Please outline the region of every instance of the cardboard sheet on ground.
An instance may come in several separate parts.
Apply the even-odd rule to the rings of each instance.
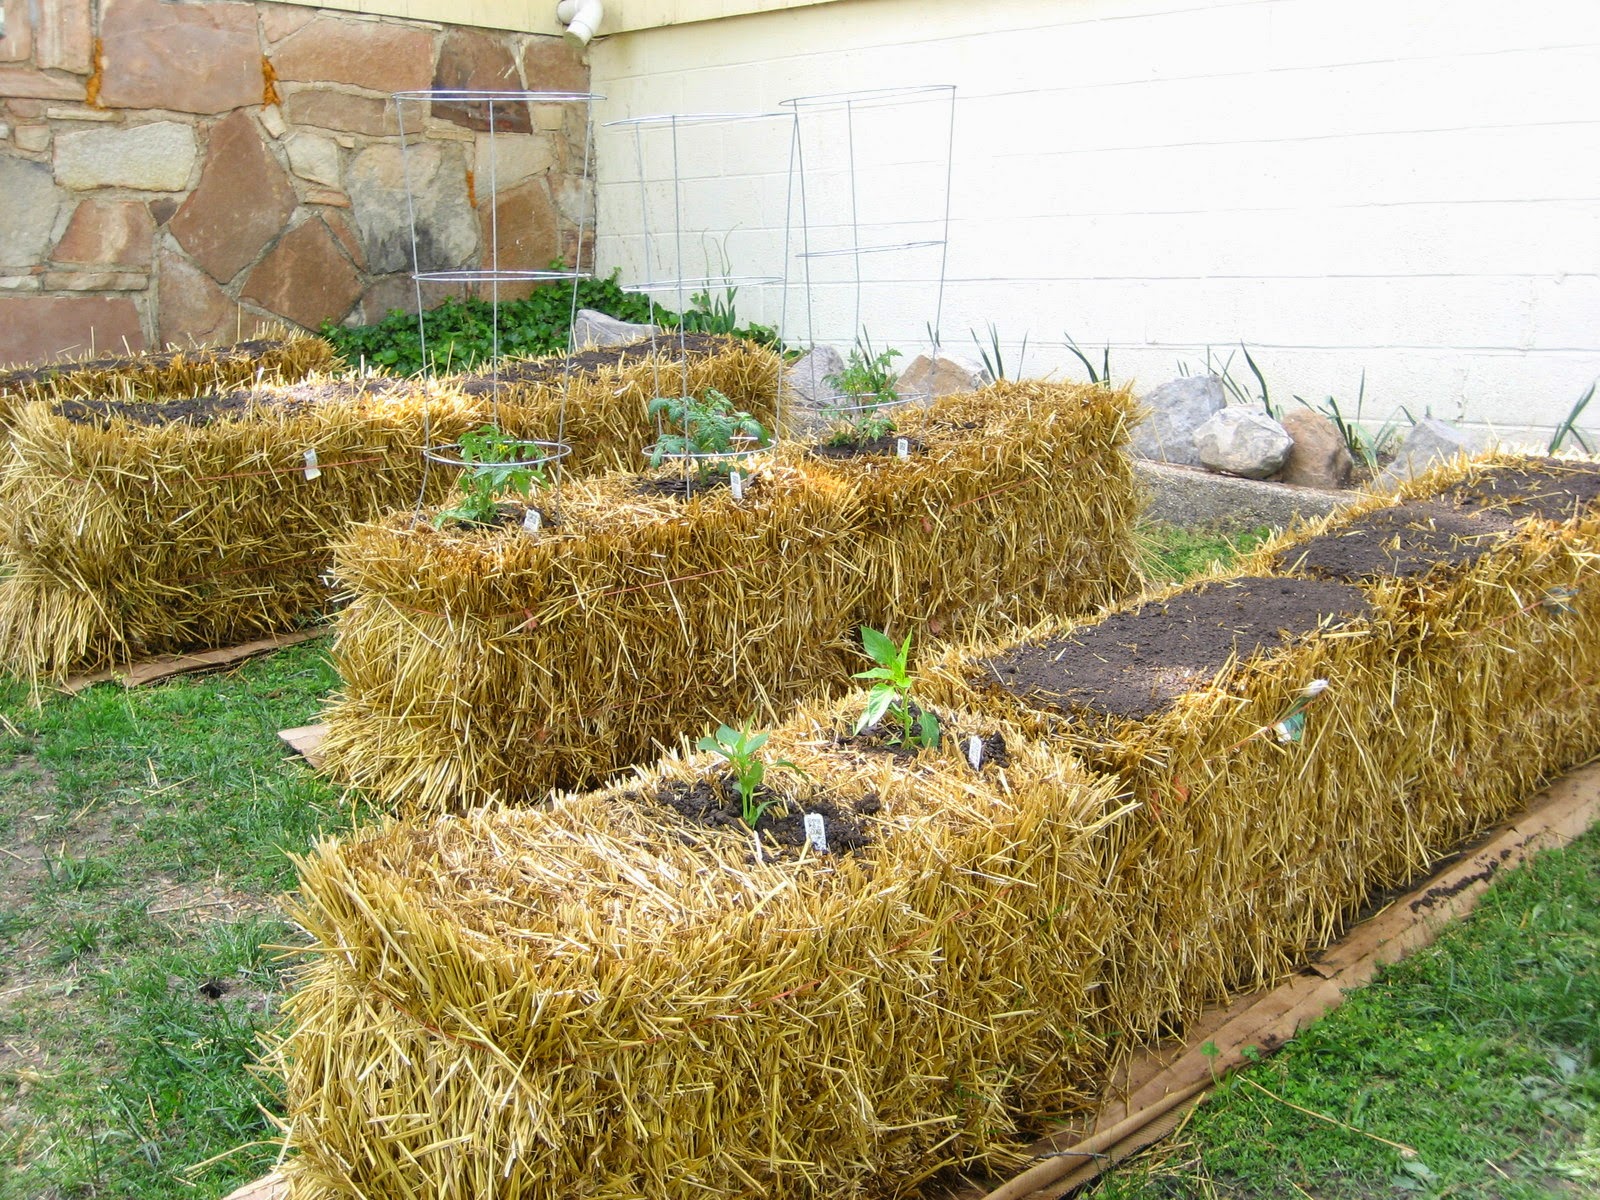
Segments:
[[[257,640],[230,647],[188,654],[160,656],[124,667],[69,677],[61,686],[61,691],[76,694],[96,684],[115,681],[130,689],[180,675],[215,670],[321,636],[327,630],[318,627]]]

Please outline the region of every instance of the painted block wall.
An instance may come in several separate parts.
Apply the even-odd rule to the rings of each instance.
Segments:
[[[601,118],[768,109],[795,95],[938,82],[957,84],[949,248],[940,330],[947,349],[976,353],[968,332],[994,321],[1013,367],[1028,336],[1023,374],[1083,377],[1062,339],[1069,332],[1096,360],[1109,344],[1113,376],[1152,386],[1247,342],[1278,401],[1334,395],[1349,412],[1365,372],[1366,418],[1380,420],[1397,406],[1508,432],[1555,425],[1600,371],[1600,31],[1594,0],[1310,0],[1039,0],[854,0],[605,36],[589,48]],[[681,216],[689,249],[726,241],[735,275],[782,274],[789,164],[788,128],[758,123],[678,130]],[[654,277],[675,265],[659,231],[671,227],[670,150],[660,132],[617,126],[597,131],[599,265],[643,277],[641,223],[656,227]],[[893,165],[857,173],[858,207],[877,221],[923,221],[939,182],[938,134],[909,106],[900,125],[865,136],[857,162]],[[915,349],[935,311],[937,259],[913,252],[863,259],[862,320],[875,341]],[[850,285],[812,288],[815,340],[851,341],[855,298]],[[795,290],[742,288],[738,307],[805,337],[805,314]],[[810,166],[815,201],[839,190],[817,152]],[[654,178],[643,217],[636,177],[640,158]]]

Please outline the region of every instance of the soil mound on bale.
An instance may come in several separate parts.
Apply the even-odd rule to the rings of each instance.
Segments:
[[[411,386],[407,381],[388,377],[370,377],[357,380],[322,380],[269,389],[251,388],[155,401],[120,400],[109,398],[73,398],[52,404],[51,413],[76,425],[105,428],[116,418],[141,426],[154,427],[182,424],[200,428],[224,419],[257,416],[266,408],[289,416],[320,403],[342,403],[390,395]]]
[[[1452,487],[1441,496],[1441,500],[1468,511],[1491,511],[1512,520],[1527,518],[1564,522],[1584,513],[1600,498],[1600,463],[1550,458],[1532,458],[1523,466],[1492,467]]]
[[[653,340],[645,339],[625,345],[601,347],[577,352],[570,357],[559,355],[515,362],[503,362],[495,369],[483,369],[461,378],[460,389],[470,396],[487,395],[498,386],[560,382],[567,374],[592,373],[607,369],[619,369],[647,359],[654,353],[668,359],[681,351],[687,358],[703,358],[726,352],[738,340],[726,336],[692,333],[665,332]],[[679,381],[677,386],[666,388],[673,395],[682,386]],[[672,382],[669,374],[663,380]]]
[[[1491,510],[1464,511],[1444,502],[1415,500],[1365,514],[1340,527],[1289,548],[1274,559],[1275,568],[1325,579],[1352,582],[1387,577],[1407,579],[1422,576],[1440,564],[1471,565],[1493,550],[1514,522],[1508,517]]]
[[[1274,649],[1327,623],[1367,616],[1368,600],[1353,587],[1325,581],[1254,577],[1214,584],[1110,616],[1069,635],[1020,646],[1004,655],[979,660],[978,667],[1008,692],[1030,705],[1101,717],[1143,720],[1158,714],[1182,694],[1207,686],[1231,659],[1244,660],[1264,650]]]

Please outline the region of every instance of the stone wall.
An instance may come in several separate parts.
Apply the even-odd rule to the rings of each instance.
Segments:
[[[269,318],[313,328],[325,320],[377,320],[393,307],[414,309],[410,228],[394,91],[433,87],[586,92],[588,69],[558,38],[362,16],[252,0],[4,0],[5,26],[0,42],[0,364],[103,349],[231,340]],[[474,267],[487,262],[490,230],[495,227],[501,267],[542,269],[557,257],[574,262],[579,220],[592,202],[582,185],[584,105],[496,106],[492,190],[487,116],[482,106],[411,103],[404,111],[422,270]]]

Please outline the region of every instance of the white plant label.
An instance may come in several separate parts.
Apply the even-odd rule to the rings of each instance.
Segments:
[[[968,745],[968,758],[974,770],[980,769],[983,753],[983,743],[980,737],[974,735],[969,738]]]
[[[526,510],[522,525],[522,530],[530,535],[536,535],[540,532],[542,525],[542,516],[539,510],[534,507]]]
[[[734,501],[742,501],[743,497],[743,482],[742,477],[739,471],[735,470],[730,472],[729,479],[730,488]]]
[[[896,456],[902,461],[908,461],[909,457],[909,443],[907,438],[903,437],[897,439],[896,444]]]
[[[321,472],[318,463],[317,451],[313,448],[305,451],[303,457],[305,465],[304,476],[306,480],[314,480],[320,477]]]
[[[813,849],[821,853],[826,853],[828,849],[824,817],[819,813],[805,813],[804,818],[804,824],[805,832]]]

